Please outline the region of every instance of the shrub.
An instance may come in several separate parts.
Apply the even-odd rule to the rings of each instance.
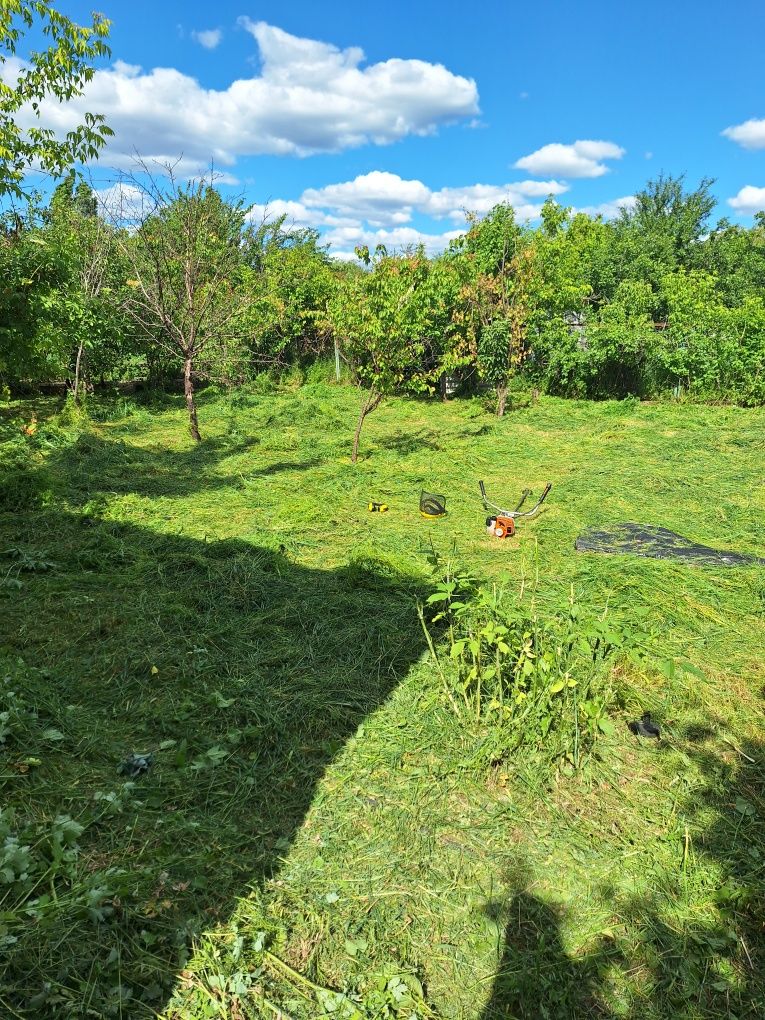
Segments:
[[[602,733],[614,730],[606,714],[615,697],[610,677],[614,655],[629,643],[629,632],[611,616],[586,615],[576,604],[572,595],[563,612],[545,616],[513,594],[496,588],[477,587],[467,575],[449,575],[426,602],[438,610],[428,625],[423,606],[420,615],[443,683],[443,693],[455,713],[467,723],[482,726],[486,751],[493,760],[524,747],[551,761],[564,760],[577,769]],[[432,636],[434,624],[443,624],[447,631],[439,653]]]

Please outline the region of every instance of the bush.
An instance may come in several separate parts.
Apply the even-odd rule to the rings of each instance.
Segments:
[[[424,608],[420,611],[432,654],[437,662],[443,684],[443,693],[455,713],[468,724],[481,724],[485,749],[493,761],[521,748],[551,761],[563,761],[578,769],[600,734],[614,731],[606,712],[616,699],[610,676],[614,656],[629,644],[628,631],[610,616],[597,617],[583,613],[571,597],[564,611],[547,617],[502,589],[476,587],[467,575],[448,575],[426,602],[438,610],[428,626]],[[447,630],[440,654],[433,641],[432,628],[440,622]]]

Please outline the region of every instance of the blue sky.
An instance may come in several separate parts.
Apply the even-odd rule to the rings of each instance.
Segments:
[[[717,214],[746,224],[765,203],[765,3],[745,0],[726,5],[705,1],[539,0],[535,3],[390,0],[384,4],[219,1],[216,5],[188,0],[100,0],[112,23],[112,58],[92,84],[84,103],[50,115],[59,127],[84,109],[105,113],[117,134],[96,171],[102,185],[129,166],[132,151],[163,160],[185,156],[179,169],[190,174],[213,158],[232,188],[258,207],[320,228],[338,254],[348,254],[356,243],[407,244],[422,236],[434,250],[464,224],[463,209],[483,211],[502,198],[512,200],[522,218],[533,219],[547,192],[569,205],[611,214],[654,174],[685,172],[692,185],[704,175],[716,178]],[[76,20],[86,20],[93,3],[61,0],[58,7]]]

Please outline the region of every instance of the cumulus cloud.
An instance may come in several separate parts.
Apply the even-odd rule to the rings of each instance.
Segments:
[[[427,205],[432,192],[419,180],[405,180],[395,174],[379,171],[372,171],[353,180],[331,185],[318,189],[307,189],[300,198],[308,206],[314,208],[330,208],[366,219],[375,226],[407,223],[411,218],[413,210]]]
[[[293,36],[274,26],[244,18],[239,23],[256,40],[261,69],[255,77],[235,80],[224,90],[206,89],[194,78],[170,67],[147,70],[118,61],[107,70],[97,70],[83,95],[65,104],[45,103],[42,122],[62,134],[81,122],[86,110],[102,113],[115,133],[101,159],[119,168],[130,165],[134,152],[163,164],[180,156],[200,167],[213,160],[217,166],[233,166],[238,157],[262,154],[297,156],[339,151],[369,143],[388,144],[410,135],[427,135],[443,125],[475,116],[479,112],[476,82],[451,72],[445,66],[414,59],[393,58],[364,66],[364,53],[358,48],[341,49],[328,43]],[[11,63],[2,66],[4,75],[10,74]],[[26,112],[30,123],[35,122],[32,112]]]
[[[321,229],[323,242],[330,244],[333,256],[341,259],[354,258],[353,249],[357,246],[382,244],[393,250],[422,244],[430,254],[442,251],[452,239],[465,231],[465,212],[484,214],[499,202],[511,202],[520,221],[537,219],[541,211],[540,199],[565,192],[568,186],[555,180],[541,181],[528,180],[501,185],[476,184],[433,190],[417,179],[406,180],[395,174],[383,171],[371,171],[352,180],[305,190],[297,201],[276,200],[252,207],[251,218],[256,222],[285,214],[290,225]],[[422,230],[411,224],[415,213],[436,220],[451,220],[454,228],[443,231]]]
[[[759,187],[748,185],[741,188],[737,194],[727,200],[729,205],[737,212],[744,215],[752,215],[760,211],[765,211],[765,187]]]
[[[149,214],[155,210],[156,203],[146,191],[139,187],[128,182],[118,182],[103,188],[95,188],[94,193],[101,216],[110,222],[117,223],[124,226],[137,225]]]
[[[442,252],[453,238],[460,236],[463,231],[457,230],[446,231],[440,234],[431,233],[407,226],[372,230],[359,223],[352,226],[339,227],[323,233],[322,240],[331,246],[330,250],[333,257],[344,261],[356,259],[354,248],[365,244],[372,250],[380,243],[391,251],[423,245],[428,254],[433,255]]]
[[[265,221],[272,221],[282,216],[286,216],[286,222],[291,226],[303,228],[309,227],[313,228],[340,227],[355,226],[359,222],[357,218],[336,216],[323,210],[309,208],[301,201],[275,199],[265,203],[256,203],[249,208],[248,219],[255,224]]]
[[[629,210],[633,209],[636,203],[636,197],[631,195],[618,198],[595,205],[580,207],[576,207],[576,212],[584,213],[592,217],[601,216],[607,220],[617,218],[623,209]]]
[[[551,143],[516,161],[514,168],[524,170],[537,176],[551,176],[567,178],[592,178],[601,176],[609,171],[609,167],[602,161],[608,159],[619,159],[626,153],[623,148],[610,141],[578,140],[571,144]]]
[[[215,49],[221,43],[223,34],[221,30],[217,29],[211,29],[195,31],[191,33],[193,39],[206,49],[211,50]]]
[[[434,191],[418,179],[406,180],[395,174],[382,171],[372,171],[353,180],[305,191],[299,200],[310,209],[329,208],[340,213],[364,219],[374,226],[393,226],[408,223],[416,212],[438,219],[448,218],[458,222],[464,221],[466,212],[485,213],[500,202],[508,202],[514,206],[520,219],[533,218],[539,214],[539,206],[530,204],[529,199],[563,194],[568,186],[558,181],[523,181],[500,185],[475,184],[462,187],[447,187]]]
[[[729,127],[723,131],[722,135],[732,140],[747,149],[760,149],[765,148],[765,119],[750,119],[741,124]]]

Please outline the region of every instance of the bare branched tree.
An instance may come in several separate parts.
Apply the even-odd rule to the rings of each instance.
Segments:
[[[252,290],[247,281],[248,269],[241,249],[248,211],[240,202],[226,201],[215,188],[214,172],[194,181],[178,182],[172,166],[162,168],[161,175],[139,160],[136,172],[123,182],[123,200],[116,203],[117,214],[123,216],[121,242],[132,276],[127,282],[126,310],[143,338],[182,362],[185,394],[191,433],[196,442],[201,440],[194,391],[194,381],[202,355],[209,362],[218,354],[247,340],[249,332],[247,313],[252,303]]]

